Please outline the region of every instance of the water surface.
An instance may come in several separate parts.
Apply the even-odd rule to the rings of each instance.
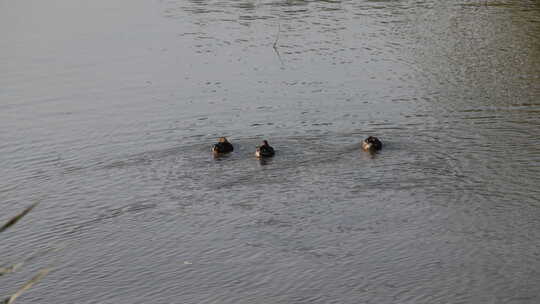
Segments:
[[[102,1],[0,1],[0,146],[2,222],[38,199],[42,203],[11,230],[2,234],[2,263],[27,262],[17,273],[1,277],[0,295],[11,293],[41,267],[52,266],[54,271],[17,301],[23,303],[539,303],[540,274],[540,7],[537,1],[231,1]],[[235,154],[215,160],[208,150],[217,137],[226,135],[235,144]],[[277,150],[276,158],[262,163],[253,157],[254,147],[266,138]],[[372,134],[384,141],[383,152],[372,155],[359,151],[359,141]]]

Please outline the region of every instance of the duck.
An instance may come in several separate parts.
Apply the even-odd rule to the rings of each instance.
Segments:
[[[212,150],[215,155],[229,153],[233,151],[234,149],[232,144],[228,141],[226,137],[220,137],[217,143],[213,145]]]
[[[374,152],[382,149],[382,143],[378,138],[373,136],[369,136],[369,137],[363,140],[361,144],[362,149],[365,151]]]
[[[263,140],[263,144],[260,146],[256,148],[255,156],[258,158],[262,158],[271,157],[275,155],[275,151],[274,148],[269,145],[267,140]]]

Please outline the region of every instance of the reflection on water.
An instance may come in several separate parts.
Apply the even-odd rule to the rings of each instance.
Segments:
[[[0,11],[0,70],[0,130],[0,165],[0,193],[7,218],[33,200],[42,199],[42,204],[3,238],[2,261],[12,265],[24,251],[29,253],[25,269],[1,282],[0,295],[16,290],[36,269],[53,264],[55,271],[17,301],[31,303],[539,303],[540,163],[540,47],[540,6],[537,1],[374,1],[226,0],[85,2],[60,0],[63,9],[36,2],[17,2]],[[236,147],[233,154],[214,159],[209,148],[219,136],[228,136]],[[360,151],[360,141],[371,134],[383,140],[383,150],[374,155]],[[267,138],[278,151],[274,159],[255,159],[255,146]]]

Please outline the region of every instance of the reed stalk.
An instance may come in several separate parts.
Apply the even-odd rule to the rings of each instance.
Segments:
[[[1,227],[0,228],[0,233],[6,230],[12,226],[16,223],[23,217],[31,211],[39,202],[37,202],[28,207],[20,213],[12,218],[5,224]]]
[[[28,281],[16,292],[10,296],[6,298],[3,302],[3,304],[12,304],[15,300],[18,297],[25,291],[29,289],[36,283],[42,279],[42,278],[51,270],[47,268],[40,270],[33,278]]]
[[[11,304],[23,293],[30,288],[35,284],[41,280],[50,270],[49,267],[41,270],[33,277],[22,286],[14,293],[10,296],[7,297],[0,303],[5,304]],[[39,204],[39,202],[37,202],[28,207],[5,223],[4,225],[0,227],[0,233],[8,229],[14,225],[23,217],[29,213],[33,208]],[[7,267],[0,267],[0,276],[13,272],[23,265],[23,263],[17,263]]]

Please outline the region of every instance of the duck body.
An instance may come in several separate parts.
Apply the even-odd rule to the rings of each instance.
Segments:
[[[214,154],[223,154],[232,152],[234,150],[233,146],[225,137],[221,137],[220,139],[219,137],[219,142],[213,145],[212,150]]]
[[[361,145],[363,150],[372,152],[377,151],[382,149],[382,143],[377,137],[369,136],[369,137],[363,140]]]
[[[273,157],[275,154],[275,150],[270,146],[266,140],[264,140],[262,145],[256,148],[255,156],[258,158],[260,158]]]

